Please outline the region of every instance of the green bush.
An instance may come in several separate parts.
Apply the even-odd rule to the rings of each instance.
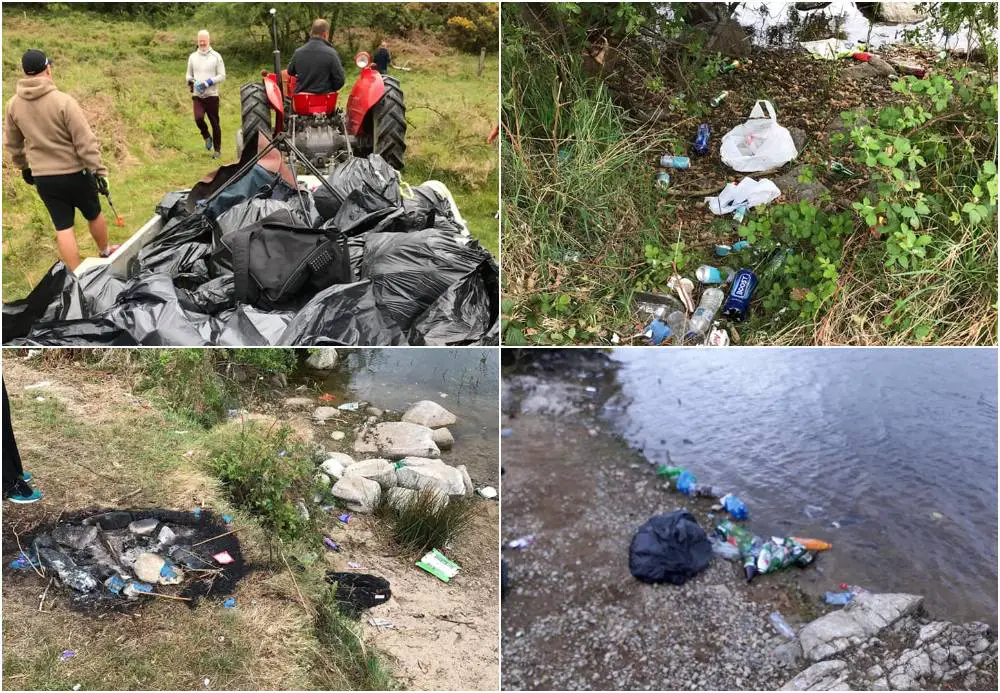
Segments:
[[[315,513],[312,508],[312,496],[316,489],[313,479],[313,465],[305,448],[292,437],[290,428],[283,426],[276,430],[266,430],[251,421],[238,429],[218,431],[209,448],[209,465],[213,474],[223,482],[226,493],[234,504],[258,518],[262,527],[274,533],[282,540],[313,539]],[[301,500],[310,511],[308,519],[301,515],[296,505]]]
[[[144,353],[145,363],[145,376],[140,382],[140,389],[159,389],[164,395],[170,408],[202,426],[209,427],[224,419],[234,399],[216,370],[215,365],[216,354],[213,350],[181,348],[175,349],[150,350],[148,354]]]
[[[438,492],[430,490],[421,490],[410,503],[394,504],[389,501],[389,494],[383,494],[374,514],[388,523],[392,537],[404,550],[416,554],[422,553],[433,548],[441,548],[453,540],[467,528],[475,516],[475,500],[468,497],[454,497],[444,504]]]

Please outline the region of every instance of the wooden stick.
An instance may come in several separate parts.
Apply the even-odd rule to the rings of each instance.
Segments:
[[[124,500],[141,492],[144,489],[141,487],[137,489],[114,500],[113,503],[117,505],[119,503]]]
[[[215,536],[197,543],[191,545],[192,548],[208,543],[215,540],[238,532],[242,528],[238,528],[228,532]]]
[[[39,612],[42,612],[45,599],[49,590],[55,578],[50,578],[49,582],[40,598],[38,609]]]
[[[313,616],[314,614],[307,604],[302,594],[292,570],[289,565],[279,544],[278,550],[285,566],[289,573],[301,604],[308,615]]]
[[[20,554],[24,556],[27,561],[34,571],[41,577],[45,578],[44,572],[39,570],[39,568],[35,566],[33,561],[28,556],[24,551],[19,540],[19,536],[16,530],[12,530],[15,536],[16,542],[19,549]]]
[[[144,595],[175,600],[187,601],[191,601],[191,598],[182,597],[153,592],[144,593]]]

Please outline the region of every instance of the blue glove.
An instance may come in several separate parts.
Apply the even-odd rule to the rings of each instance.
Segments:
[[[205,82],[205,84],[209,87],[214,85],[214,80],[212,79],[207,79]]]
[[[201,81],[197,81],[194,86],[196,93],[201,94],[205,91],[207,87],[205,82]]]

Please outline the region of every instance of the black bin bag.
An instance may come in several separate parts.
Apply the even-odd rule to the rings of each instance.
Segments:
[[[655,516],[638,529],[632,540],[629,553],[629,568],[634,577],[644,582],[655,583],[667,582],[679,586],[707,567],[712,559],[712,547],[704,531],[688,510],[680,510]]]

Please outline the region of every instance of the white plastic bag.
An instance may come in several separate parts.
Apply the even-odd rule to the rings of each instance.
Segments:
[[[750,208],[769,203],[779,197],[781,193],[777,186],[769,179],[760,179],[759,181],[749,177],[744,177],[738,184],[730,183],[721,191],[718,197],[706,197],[705,200],[714,214],[721,215],[732,213],[742,206]]]
[[[761,100],[756,103],[747,121],[726,133],[722,139],[720,153],[724,163],[735,170],[742,172],[759,172],[779,167],[797,157],[798,153],[791,135],[788,130],[778,124],[774,108],[768,100]]]

